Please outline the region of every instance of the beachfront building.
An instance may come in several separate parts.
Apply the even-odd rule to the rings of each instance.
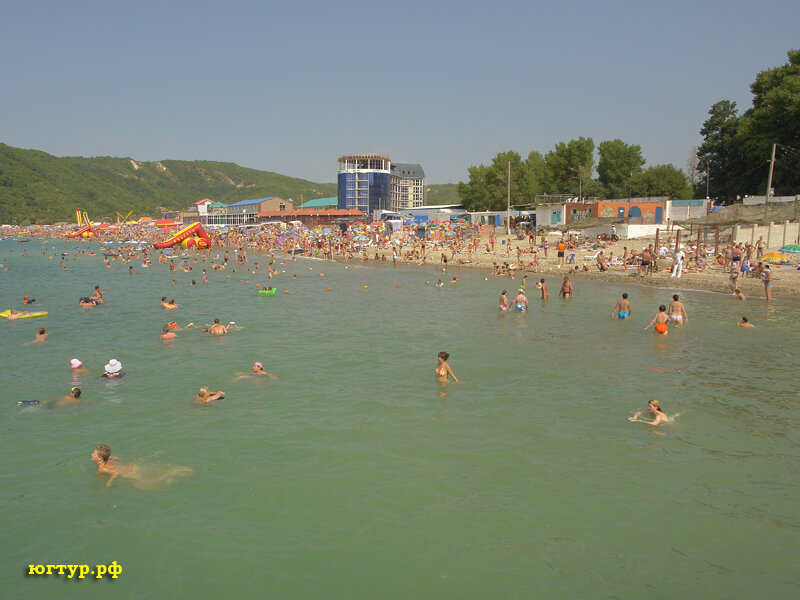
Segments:
[[[286,223],[299,223],[310,228],[321,225],[337,225],[344,224],[348,225],[357,222],[364,222],[366,215],[357,209],[340,209],[336,208],[326,209],[304,208],[297,208],[283,211],[263,211],[256,215],[257,223],[268,224],[279,222]]]
[[[390,210],[399,211],[406,209],[419,208],[424,205],[425,174],[420,164],[394,163],[391,166],[391,193]]]
[[[627,199],[619,199],[599,200],[595,203],[592,216],[606,218],[613,217],[631,224],[661,224],[666,222],[666,204],[669,199],[668,195],[660,197],[639,197]]]
[[[370,214],[378,210],[388,210],[390,206],[391,176],[391,157],[377,154],[352,154],[338,157],[338,209],[356,209],[366,214]]]
[[[305,209],[328,210],[337,208],[338,204],[338,197],[328,197],[326,198],[319,198],[307,201],[302,204],[297,208],[301,209]]]
[[[277,197],[272,197],[249,200],[245,200],[228,205],[221,203],[209,203],[205,200],[195,203],[188,210],[180,212],[180,221],[185,225],[197,222],[205,226],[233,226],[256,222],[258,213],[273,211],[285,211],[294,210],[295,202]]]

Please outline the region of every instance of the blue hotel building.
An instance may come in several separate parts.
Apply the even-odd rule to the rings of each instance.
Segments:
[[[371,214],[378,210],[389,210],[391,202],[391,158],[387,156],[374,154],[355,154],[338,157],[338,209],[357,209],[367,214]]]

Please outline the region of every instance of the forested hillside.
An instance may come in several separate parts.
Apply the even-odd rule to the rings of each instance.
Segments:
[[[100,157],[96,158],[56,157],[40,151],[20,149],[0,143],[0,223],[50,223],[58,221],[74,221],[77,206],[88,212],[91,219],[98,220],[106,216],[114,217],[117,211],[124,215],[132,210],[135,218],[145,215],[159,216],[157,208],[181,209],[202,198],[229,203],[245,199],[273,196],[303,200],[337,195],[337,184],[321,184],[268,172],[245,168],[232,163],[201,161],[181,161],[139,162],[129,158]]]

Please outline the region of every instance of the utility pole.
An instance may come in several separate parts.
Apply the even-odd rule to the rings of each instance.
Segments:
[[[768,206],[772,182],[773,173],[775,157],[776,149],[777,144],[773,144],[770,166],[765,198],[765,218],[769,217],[768,216]]]
[[[508,164],[507,185],[507,234],[509,237],[508,243],[510,243],[510,234],[511,236],[510,221],[511,212],[510,210],[511,206],[510,202],[511,198],[510,183],[511,185],[511,163],[509,160]]]

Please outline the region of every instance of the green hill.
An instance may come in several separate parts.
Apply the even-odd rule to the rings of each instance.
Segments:
[[[322,184],[269,172],[241,167],[233,163],[166,160],[154,162],[139,162],[129,158],[97,157],[93,158],[71,157],[59,158],[41,151],[21,149],[0,143],[0,223],[49,223],[75,220],[75,209],[80,207],[94,220],[132,212],[132,219],[145,215],[160,217],[159,207],[176,210],[188,207],[191,203],[204,198],[226,203],[263,197],[277,196],[298,201],[338,195],[336,183]],[[427,186],[427,204],[458,203],[455,184]]]
[[[20,149],[0,143],[0,223],[50,223],[58,221],[74,221],[77,206],[86,211],[94,221],[106,216],[114,217],[117,210],[124,215],[133,210],[133,218],[145,215],[160,216],[157,206],[175,210],[187,207],[193,202],[205,198],[226,203],[268,196],[307,200],[319,197],[331,197],[337,194],[337,184],[321,184],[268,172],[245,168],[232,163],[166,160],[157,162],[139,162],[129,158],[98,157],[94,158],[56,157],[40,151]]]

